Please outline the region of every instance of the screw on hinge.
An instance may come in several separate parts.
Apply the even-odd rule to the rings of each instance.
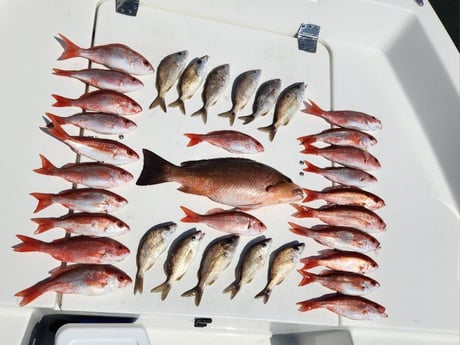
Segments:
[[[203,328],[207,326],[207,325],[212,323],[212,319],[210,318],[195,318],[194,321],[194,327],[201,328]]]
[[[302,23],[299,28],[295,36],[297,38],[299,50],[315,53],[317,49],[317,44],[320,28],[320,26],[313,24],[308,24]]]

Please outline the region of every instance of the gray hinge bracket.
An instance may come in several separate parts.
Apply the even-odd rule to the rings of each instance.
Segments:
[[[137,14],[138,9],[139,5],[139,0],[116,0],[116,12],[122,14],[130,16],[136,16]]]
[[[299,28],[295,36],[297,38],[299,50],[307,51],[308,52],[315,53],[317,49],[317,44],[320,28],[320,26],[313,24],[308,24],[302,23]]]

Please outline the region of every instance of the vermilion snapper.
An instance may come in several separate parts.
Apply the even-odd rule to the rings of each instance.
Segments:
[[[318,266],[324,266],[334,270],[351,272],[364,274],[364,273],[376,270],[378,268],[378,264],[371,258],[365,254],[352,251],[345,251],[330,249],[319,251],[319,255],[307,257],[300,260],[304,265],[302,270],[306,270]]]
[[[375,170],[380,169],[381,165],[377,158],[365,150],[350,146],[341,146],[333,145],[321,148],[318,148],[307,144],[304,149],[300,151],[302,153],[316,155],[336,163],[349,167],[362,170]]]
[[[349,205],[362,206],[372,210],[381,208],[385,206],[384,200],[374,194],[356,187],[342,186],[335,186],[331,187],[327,187],[321,191],[316,191],[304,188],[306,196],[303,202],[307,202],[322,199],[330,204]]]
[[[95,91],[89,92],[82,95],[77,99],[73,99],[54,94],[52,96],[56,101],[52,106],[59,107],[78,107],[86,111],[102,112],[121,115],[133,115],[142,111],[142,107],[135,101],[129,97],[121,93],[109,90],[97,90]]]
[[[65,132],[56,122],[53,127],[47,127],[46,132],[65,143],[76,153],[94,160],[100,162],[111,164],[120,165],[131,163],[136,161],[139,159],[139,155],[131,148],[115,140],[102,138],[95,138],[84,136],[72,136]]]
[[[50,113],[46,113],[52,123],[47,125],[49,127],[57,124],[60,125],[72,125],[101,134],[123,134],[129,132],[137,127],[136,123],[120,115],[104,113],[88,113],[80,113],[65,117],[58,116]]]
[[[116,217],[106,214],[89,213],[84,212],[80,213],[73,213],[64,215],[60,217],[31,218],[32,221],[39,225],[34,234],[38,234],[55,228],[62,228],[71,233],[89,236],[116,236],[121,235],[129,231],[130,229],[128,225]]]
[[[330,294],[309,300],[302,301],[297,303],[299,306],[299,311],[304,312],[319,308],[325,308],[339,315],[355,320],[375,320],[387,317],[384,307],[374,302],[359,296],[351,296],[339,294]]]
[[[180,191],[193,194],[205,196],[219,203],[239,208],[252,209],[268,205],[298,201],[304,199],[304,193],[300,187],[294,183],[289,178],[273,168],[253,160],[242,158],[221,158],[183,162],[180,166],[172,164],[151,151],[144,149],[144,166],[136,185],[152,185],[167,182],[177,182],[181,184]]]
[[[329,205],[323,206],[317,209],[295,204],[290,204],[298,210],[292,216],[299,218],[317,218],[326,223],[332,225],[353,227],[368,232],[382,232],[386,230],[386,224],[376,213],[363,207],[346,205]]]
[[[239,131],[227,130],[217,130],[219,131],[214,131],[204,134],[184,133],[190,140],[187,146],[193,146],[201,142],[207,142],[212,145],[222,148],[229,152],[233,153],[252,154],[265,151],[263,145],[258,141],[252,137]]]
[[[119,269],[111,265],[99,264],[76,264],[62,268],[60,267],[50,272],[51,276],[24,290],[18,292],[14,295],[21,298],[20,307],[28,304],[43,294],[49,291],[54,291],[58,293],[69,294],[96,295],[103,295],[125,287],[132,282],[131,278],[125,273]]]
[[[372,131],[382,129],[382,124],[380,120],[373,116],[360,112],[347,110],[327,111],[322,109],[315,103],[309,98],[310,103],[304,101],[305,109],[300,110],[305,113],[321,117],[322,118],[331,124],[341,127],[359,130]]]
[[[21,235],[15,235],[23,242],[13,246],[13,250],[17,252],[40,252],[48,254],[58,260],[69,263],[110,264],[122,261],[130,252],[128,248],[119,242],[106,237],[94,237],[80,236],[58,239],[51,242],[43,242],[27,236]]]
[[[308,135],[297,138],[303,145],[307,145],[318,142],[323,142],[328,144],[344,146],[351,146],[359,148],[364,149],[364,150],[376,144],[377,142],[376,138],[369,134],[364,132],[352,129],[340,128],[333,128],[322,131],[320,133]]]
[[[47,158],[40,154],[40,156],[42,163],[42,168],[34,169],[33,171],[40,174],[60,177],[72,183],[79,183],[94,188],[109,188],[118,186],[126,183],[132,180],[133,175],[127,171],[119,167],[113,165],[93,162],[83,163],[70,163],[65,165],[60,168],[55,167]]]
[[[95,69],[95,68],[79,70],[63,70],[55,68],[54,67],[53,72],[54,75],[70,77],[81,81],[96,88],[110,90],[123,93],[131,92],[139,89],[143,87],[143,83],[136,78],[126,73],[118,71],[103,69]]]
[[[117,43],[95,46],[87,49],[79,47],[65,36],[59,33],[59,37],[55,37],[57,41],[61,44],[64,49],[64,51],[58,60],[62,60],[77,57],[82,57],[88,59],[93,62],[101,64],[109,68],[131,74],[141,75],[153,73],[154,69],[147,59],[129,47],[125,45]]]
[[[182,222],[200,223],[204,223],[213,228],[220,231],[241,235],[248,235],[250,236],[260,234],[266,230],[264,223],[255,217],[245,212],[230,210],[225,211],[223,210],[212,210],[205,214],[199,214],[181,205],[181,209],[185,212],[186,216],[181,219]]]
[[[297,271],[302,275],[302,279],[298,286],[302,286],[316,282],[328,288],[343,294],[355,296],[359,296],[371,293],[381,285],[375,280],[369,277],[359,274],[351,272],[348,272],[325,270],[319,274],[315,274],[302,270]]]
[[[85,188],[76,189],[75,188],[62,191],[56,194],[46,193],[29,193],[39,201],[33,213],[38,212],[54,203],[58,203],[67,208],[75,211],[90,212],[96,212],[111,213],[127,205],[127,200],[121,196],[108,190],[102,189]]]
[[[354,228],[342,226],[316,225],[310,228],[306,227],[290,222],[287,223],[292,227],[289,230],[294,233],[303,236],[309,237],[319,243],[334,249],[349,250],[354,250],[360,252],[370,252],[380,250],[380,242],[369,234],[360,230]]]

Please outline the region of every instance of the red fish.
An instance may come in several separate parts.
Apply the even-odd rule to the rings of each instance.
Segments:
[[[368,232],[382,232],[386,230],[386,224],[376,213],[363,207],[346,205],[331,205],[323,206],[317,209],[295,204],[290,204],[298,210],[292,216],[300,218],[317,218],[330,225],[345,226],[353,227]]]
[[[81,213],[77,213],[67,214],[60,217],[30,218],[32,221],[38,224],[38,227],[34,233],[37,234],[56,228],[62,228],[71,233],[89,236],[116,236],[124,234],[130,230],[128,225],[116,217],[106,214],[89,213],[83,212]]]
[[[364,132],[352,129],[340,128],[332,128],[323,131],[319,133],[304,136],[297,138],[303,145],[307,145],[312,144],[317,142],[321,142],[334,145],[347,146],[351,146],[359,148],[364,150],[376,144],[377,142],[376,138],[369,134]]]
[[[191,139],[187,146],[193,146],[204,141],[216,146],[224,149],[229,152],[233,153],[252,154],[265,151],[263,145],[258,141],[252,137],[239,131],[227,130],[221,130],[217,131],[213,131],[206,134],[201,134],[185,133],[184,135]]]
[[[370,252],[380,250],[380,242],[372,236],[365,232],[351,227],[339,226],[317,225],[310,228],[304,227],[294,223],[288,222],[291,227],[289,230],[296,234],[309,237],[321,244],[335,249],[348,250],[353,250],[361,252]]]
[[[305,113],[321,117],[322,118],[331,124],[341,127],[359,130],[370,131],[382,129],[382,124],[380,120],[373,116],[360,112],[348,110],[328,111],[322,109],[315,103],[309,98],[310,103],[304,101],[305,109],[300,110]]]
[[[359,187],[365,187],[369,185],[377,182],[377,178],[374,176],[366,172],[359,169],[352,168],[346,167],[332,167],[320,168],[307,161],[303,161],[306,166],[302,171],[310,172],[321,175],[330,181],[345,185]]]
[[[328,187],[320,191],[311,190],[304,188],[304,191],[307,195],[303,201],[303,202],[307,202],[320,199],[332,204],[362,206],[373,210],[381,208],[385,206],[384,200],[374,194],[356,187],[338,186],[331,187]]]
[[[135,101],[129,97],[121,93],[109,90],[98,90],[86,93],[76,99],[72,99],[54,94],[52,95],[56,101],[52,106],[59,107],[78,107],[86,111],[102,112],[121,115],[133,115],[142,111],[142,107]]]
[[[94,87],[118,92],[125,93],[137,90],[143,87],[143,83],[136,78],[126,73],[112,70],[91,68],[92,69],[74,70],[64,70],[53,68],[53,75],[64,76],[74,78]]]
[[[375,170],[380,169],[381,165],[377,158],[368,152],[368,151],[350,146],[341,146],[333,145],[321,148],[318,148],[310,145],[306,145],[304,150],[300,151],[302,153],[320,156],[333,162],[352,168],[364,170]]]
[[[304,312],[319,308],[324,308],[344,317],[355,320],[376,320],[388,317],[384,307],[372,301],[359,296],[350,296],[339,294],[329,294],[321,297],[303,301],[297,303],[299,306],[299,311]]]
[[[182,222],[200,223],[204,223],[217,230],[229,233],[241,235],[258,235],[266,230],[266,226],[257,218],[247,213],[239,211],[231,210],[226,211],[222,210],[212,210],[206,214],[201,215],[183,206],[180,206],[187,216],[181,219]]]
[[[48,127],[46,130],[49,134],[65,143],[76,153],[94,160],[110,164],[119,165],[128,164],[136,161],[139,159],[139,155],[131,148],[115,140],[102,138],[96,138],[84,136],[72,136],[63,130],[58,124],[54,124],[54,127]]]
[[[113,165],[93,162],[83,163],[70,163],[65,165],[60,168],[55,167],[47,158],[40,154],[40,156],[42,163],[42,168],[34,169],[33,171],[40,174],[60,177],[72,183],[82,184],[94,188],[109,188],[119,186],[132,180],[133,175],[127,171],[119,167]]]
[[[73,125],[83,129],[86,129],[101,134],[123,134],[129,132],[137,127],[136,123],[120,115],[103,113],[84,113],[80,113],[65,117],[58,116],[50,113],[45,113],[53,123],[47,127],[59,125]]]
[[[131,278],[125,273],[119,269],[111,265],[93,264],[75,264],[51,271],[51,276],[24,290],[18,292],[14,295],[21,298],[20,307],[28,304],[43,294],[50,291],[66,294],[77,294],[94,296],[97,295],[103,295],[125,287],[132,282]]]
[[[320,251],[318,256],[314,256],[303,258],[300,260],[304,265],[302,270],[307,270],[314,267],[323,266],[334,270],[351,272],[364,274],[364,273],[376,270],[378,268],[378,264],[373,259],[366,255],[361,253],[350,251],[343,251],[331,249]]]
[[[58,203],[69,209],[77,211],[111,213],[127,205],[127,200],[121,196],[108,190],[88,188],[75,189],[76,188],[62,191],[56,194],[46,193],[29,193],[38,200],[37,206],[33,212],[38,212],[54,203]]]
[[[116,43],[96,46],[87,49],[79,47],[65,36],[59,33],[59,37],[55,37],[57,41],[61,44],[64,49],[64,51],[58,60],[62,60],[77,57],[82,57],[103,65],[111,69],[120,71],[131,74],[142,75],[153,73],[154,69],[147,59],[126,45]]]
[[[351,272],[346,272],[326,270],[323,271],[319,274],[315,274],[302,270],[297,271],[302,275],[302,279],[298,286],[303,286],[312,283],[317,282],[326,287],[340,293],[348,295],[357,296],[368,294],[377,289],[380,285],[377,281],[369,277],[359,274]]]
[[[15,235],[23,242],[13,246],[13,250],[17,252],[40,252],[48,254],[58,260],[69,263],[111,264],[123,260],[130,252],[128,248],[119,242],[106,237],[94,237],[80,236],[58,239],[48,243],[23,235]]]

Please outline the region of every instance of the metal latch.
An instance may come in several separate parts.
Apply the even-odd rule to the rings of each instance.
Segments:
[[[317,49],[317,44],[320,28],[320,26],[313,24],[308,24],[302,23],[299,28],[295,36],[297,38],[299,50],[307,51],[308,52],[315,53]]]
[[[136,16],[137,14],[138,9],[139,5],[139,0],[116,0],[116,12],[119,13],[131,16]]]

